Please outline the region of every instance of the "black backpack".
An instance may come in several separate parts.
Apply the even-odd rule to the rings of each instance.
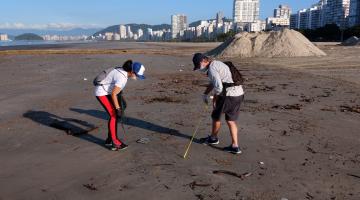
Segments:
[[[238,86],[243,85],[243,84],[245,80],[243,77],[243,76],[240,72],[234,65],[231,61],[227,61],[223,63],[225,64],[229,67],[232,77],[234,84],[233,82],[232,86]]]

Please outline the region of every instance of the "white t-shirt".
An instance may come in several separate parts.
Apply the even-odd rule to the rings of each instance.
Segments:
[[[128,79],[128,73],[121,68],[117,68],[110,72],[106,78],[101,82],[104,85],[100,86],[96,86],[95,91],[95,96],[103,96],[110,95],[112,92],[115,86],[116,86],[122,89],[123,91],[125,87]]]

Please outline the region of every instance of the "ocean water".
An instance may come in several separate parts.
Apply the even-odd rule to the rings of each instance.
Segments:
[[[64,44],[81,43],[88,43],[93,41],[34,41],[28,40],[30,41],[0,41],[0,47],[15,46],[20,46],[37,45],[43,45],[60,44]]]

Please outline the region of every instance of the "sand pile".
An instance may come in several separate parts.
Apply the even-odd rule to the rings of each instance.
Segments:
[[[211,56],[220,57],[229,57],[227,58],[236,57],[294,57],[317,56],[327,56],[324,52],[318,48],[299,32],[293,30],[285,29],[286,30],[278,31],[265,32],[251,33],[244,32],[238,34],[233,38],[225,42],[216,48],[206,53]]]
[[[342,45],[347,46],[353,46],[360,45],[360,39],[358,37],[354,36],[351,37],[347,39],[347,40],[342,43]]]

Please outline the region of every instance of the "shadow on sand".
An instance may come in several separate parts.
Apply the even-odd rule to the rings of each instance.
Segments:
[[[103,145],[104,144],[104,140],[89,134],[88,133],[97,129],[97,128],[99,128],[94,125],[84,121],[76,119],[70,118],[65,118],[43,111],[27,111],[27,112],[23,114],[23,117],[30,119],[33,121],[43,125],[67,132],[65,133],[92,143],[97,144],[105,148]]]
[[[172,129],[158,125],[157,125],[153,123],[131,117],[126,116],[124,120],[123,120],[125,125],[131,126],[162,134],[165,134],[182,138],[190,140],[191,136],[180,133],[178,130]],[[88,110],[76,108],[70,108],[70,110],[78,113],[85,114],[101,119],[106,120],[108,120],[108,116],[106,112],[105,111],[93,110]],[[201,144],[200,140],[195,138],[194,141],[196,143]]]

